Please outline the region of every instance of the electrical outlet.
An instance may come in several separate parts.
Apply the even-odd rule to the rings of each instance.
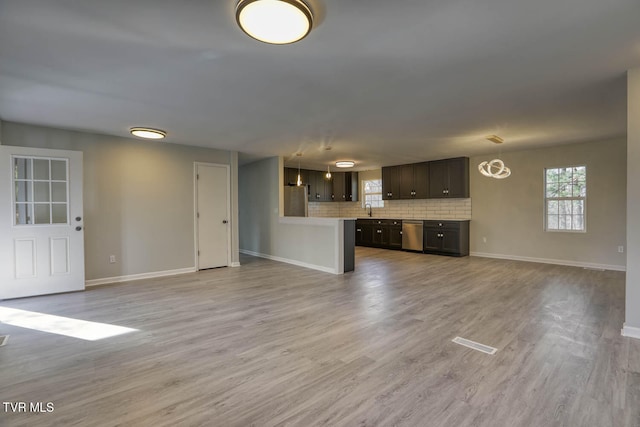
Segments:
[[[485,237],[482,238],[483,242],[483,243],[487,243],[487,238]]]
[[[109,260],[109,261],[111,264],[116,263],[116,256],[114,255],[110,255]]]
[[[618,252],[620,253],[624,253],[624,246],[618,246]]]

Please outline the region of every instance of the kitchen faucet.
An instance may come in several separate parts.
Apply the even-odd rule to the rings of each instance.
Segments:
[[[365,207],[366,210],[368,205],[368,216],[371,217],[372,217],[372,207],[370,203],[366,203],[364,207]]]

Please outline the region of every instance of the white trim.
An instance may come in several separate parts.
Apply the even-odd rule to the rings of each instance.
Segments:
[[[618,271],[626,271],[626,266],[622,265],[601,264],[577,261],[567,260],[552,259],[511,255],[489,253],[477,252],[470,252],[471,256],[500,259],[530,262],[549,264],[570,266]]]
[[[284,258],[266,254],[259,253],[247,250],[241,249],[240,248],[239,252],[244,254],[267,259],[280,262],[286,263],[298,266],[321,271],[334,274],[341,274],[335,270],[337,269],[313,264],[311,264],[300,261]]]
[[[113,283],[117,283],[145,279],[154,278],[184,274],[197,272],[195,267],[179,269],[169,270],[152,272],[135,274],[129,275],[112,277],[88,280],[84,283],[87,287]]]
[[[231,265],[231,267],[239,267],[241,266],[240,262],[232,262]]]
[[[636,327],[627,326],[625,322],[621,331],[621,335],[627,337],[633,338],[640,339],[640,328]]]
[[[227,246],[227,266],[234,266],[231,260],[232,256],[231,241],[232,238],[231,229],[231,174],[230,170],[232,165],[226,164],[216,163],[194,162],[194,172],[193,176],[194,182],[194,210],[193,214],[194,220],[194,263],[197,272],[199,269],[199,262],[198,251],[199,247],[198,230],[198,219],[197,215],[198,211],[198,166],[206,166],[223,167],[226,169],[227,193]]]

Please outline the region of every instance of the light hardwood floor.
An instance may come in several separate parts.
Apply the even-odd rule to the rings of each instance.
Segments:
[[[136,328],[139,332],[92,342],[0,324],[0,332],[12,335],[7,346],[0,348],[0,401],[54,402],[53,414],[8,414],[0,406],[0,426],[319,426],[640,426],[640,341],[619,336],[624,316],[624,273],[470,257],[452,258],[357,247],[356,272],[337,276],[243,255],[241,267],[92,288],[85,292],[0,302],[4,306]],[[492,356],[451,343],[456,335],[499,348]]]

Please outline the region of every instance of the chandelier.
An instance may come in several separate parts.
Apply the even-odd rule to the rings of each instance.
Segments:
[[[478,166],[478,170],[485,176],[497,179],[505,179],[511,175],[511,171],[509,167],[505,166],[504,162],[498,158],[489,161],[485,161],[481,162]],[[505,141],[497,135],[488,135],[486,139],[497,144],[501,144]]]

